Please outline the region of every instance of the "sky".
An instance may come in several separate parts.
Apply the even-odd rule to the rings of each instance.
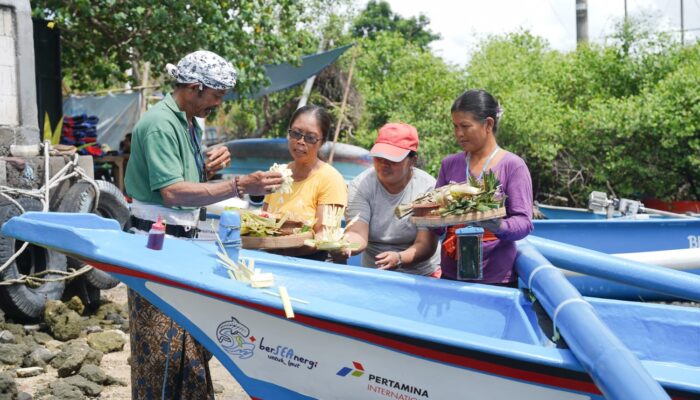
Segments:
[[[454,64],[465,65],[481,39],[489,35],[513,32],[521,28],[529,29],[533,34],[545,38],[553,49],[564,51],[574,50],[576,43],[576,0],[388,0],[393,11],[404,17],[411,17],[421,13],[429,17],[431,30],[440,34],[443,38],[432,43],[431,47],[435,54]],[[639,16],[643,13],[653,16],[660,30],[677,31],[680,38],[680,3],[683,1],[685,30],[694,29],[685,33],[686,43],[700,39],[700,0],[626,0],[629,17]],[[615,24],[624,18],[625,0],[588,0],[588,33],[590,42],[603,43],[612,32]],[[367,1],[358,0],[357,5],[361,10],[366,5]]]

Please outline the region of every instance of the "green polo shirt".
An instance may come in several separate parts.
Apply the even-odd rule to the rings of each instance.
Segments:
[[[134,128],[132,135],[131,152],[125,177],[125,186],[127,194],[133,198],[143,202],[159,204],[164,204],[159,190],[180,181],[199,182],[199,173],[195,159],[193,146],[189,136],[188,125],[185,112],[180,110],[172,95],[168,94],[164,99],[152,107],[143,115]],[[201,129],[197,123],[193,121],[197,134],[201,139]]]

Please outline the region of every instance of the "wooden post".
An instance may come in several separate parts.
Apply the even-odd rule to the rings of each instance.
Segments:
[[[145,62],[143,68],[143,73],[141,85],[142,89],[141,94],[140,115],[142,115],[146,112],[147,108],[147,94],[149,78],[150,68],[150,62]]]
[[[332,165],[335,150],[335,146],[338,139],[341,124],[344,119],[344,112],[347,101],[347,98],[349,93],[349,89],[352,78],[356,56],[357,52],[354,50],[348,77],[344,90],[343,98],[340,109],[340,113],[334,134],[333,142],[331,148],[330,154],[328,159],[328,163]]]
[[[302,107],[306,105],[310,96],[311,92],[316,76],[315,74],[306,80],[305,88],[304,86],[302,95],[298,104],[297,109]],[[323,39],[321,39],[318,50],[316,54],[322,54],[325,48],[325,43]]]

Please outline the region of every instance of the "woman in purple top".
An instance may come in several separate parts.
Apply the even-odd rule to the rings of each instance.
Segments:
[[[532,219],[533,199],[531,177],[526,164],[520,157],[499,147],[495,136],[502,111],[494,97],[485,90],[469,90],[457,98],[451,107],[451,113],[456,139],[463,151],[443,158],[435,187],[443,186],[452,182],[462,182],[467,180],[467,169],[472,177],[481,180],[484,172],[490,170],[494,172],[500,181],[502,191],[507,197],[505,202],[506,216],[502,219],[476,223],[485,229],[483,248],[483,278],[477,282],[492,284],[517,285],[517,276],[514,270],[516,251],[515,242],[527,236],[533,230]],[[456,258],[450,246],[444,243],[450,243],[450,235],[454,234],[452,228],[443,242],[441,256],[442,278],[456,280]]]

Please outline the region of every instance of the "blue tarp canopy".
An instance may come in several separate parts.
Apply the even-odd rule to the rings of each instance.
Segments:
[[[253,98],[258,98],[268,94],[295,86],[303,82],[310,77],[315,75],[334,62],[346,51],[353,45],[351,44],[322,53],[303,57],[301,65],[297,66],[287,63],[272,65],[265,65],[264,67],[270,82],[267,86],[260,88],[255,93],[243,95],[235,91],[230,92],[223,98],[226,100],[235,100],[242,97]]]

